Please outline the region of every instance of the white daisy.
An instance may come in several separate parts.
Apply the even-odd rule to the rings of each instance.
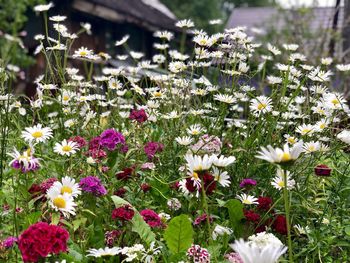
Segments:
[[[315,129],[315,127],[313,125],[309,124],[301,124],[303,125],[299,125],[296,129],[296,132],[302,135],[306,135],[310,136],[314,133]]]
[[[231,104],[236,102],[237,101],[236,98],[231,95],[225,94],[217,94],[215,95],[214,96],[214,100],[216,100],[224,103]]]
[[[36,142],[36,143],[40,142],[44,142],[50,138],[52,137],[52,129],[48,127],[42,127],[42,125],[41,124],[37,124],[36,126],[30,127],[25,128],[25,131],[22,131],[22,139],[23,137],[25,141],[30,142]]]
[[[119,247],[115,247],[109,248],[110,247],[106,247],[104,248],[100,248],[98,249],[92,248],[88,250],[89,254],[86,255],[89,257],[93,257],[98,258],[108,256],[112,256],[116,255],[120,252],[120,248]]]
[[[230,178],[227,171],[221,172],[220,172],[218,168],[214,167],[213,170],[213,175],[216,181],[218,181],[220,185],[224,187],[228,187],[231,183]]]
[[[308,142],[304,143],[303,147],[303,151],[306,153],[312,153],[318,151],[319,151],[321,146],[319,142],[318,142],[310,141],[312,142]]]
[[[337,138],[341,141],[345,143],[350,144],[350,131],[348,130],[345,130],[341,131],[338,135],[337,133]]]
[[[56,143],[54,147],[54,152],[55,152],[61,155],[65,155],[69,156],[75,154],[79,148],[77,143],[72,141],[68,141],[65,139],[60,143]]]
[[[198,135],[206,131],[204,128],[202,128],[200,124],[193,124],[195,125],[191,125],[187,130],[188,133],[192,135]]]
[[[74,197],[69,194],[65,192],[65,193],[61,194],[61,190],[57,187],[55,186],[51,186],[48,190],[46,195],[50,205],[54,210],[62,212],[63,216],[69,219],[70,215],[75,215],[75,208],[76,204],[74,201]]]
[[[263,147],[261,147],[261,151],[258,152],[259,155],[256,156],[256,158],[262,159],[272,163],[284,163],[296,160],[298,158],[302,151],[303,141],[300,141],[297,143],[291,148],[286,143],[283,148],[283,149],[279,148],[275,148],[275,149],[270,145],[267,146],[267,148]]]
[[[258,96],[258,97],[252,100],[250,104],[250,108],[253,112],[254,114],[258,116],[262,113],[263,114],[269,112],[271,112],[273,108],[271,99],[265,96]]]
[[[76,197],[81,194],[81,191],[78,183],[75,183],[75,179],[65,176],[62,180],[62,182],[56,181],[52,186],[52,187],[56,187],[59,192],[63,195],[65,193],[67,193],[73,197]]]
[[[271,183],[272,186],[277,189],[280,190],[284,188],[286,184],[284,181],[284,175],[286,172],[287,180],[287,189],[289,190],[293,189],[295,185],[295,182],[292,178],[291,180],[291,175],[289,171],[286,171],[279,168],[276,175]]]
[[[186,146],[192,143],[193,141],[194,140],[190,137],[188,136],[184,136],[182,137],[176,137],[175,140],[178,144],[185,146]]]
[[[226,157],[222,155],[218,158],[218,157],[214,155],[213,164],[214,165],[218,167],[225,167],[230,165],[235,162],[236,158],[233,156]]]
[[[185,155],[185,159],[187,162],[187,167],[190,172],[197,172],[206,171],[210,169],[214,160],[216,157],[215,155],[210,155],[212,156],[207,155],[207,154],[202,157],[198,155],[194,155],[190,153]]]
[[[244,193],[240,195],[237,195],[237,198],[244,204],[250,205],[254,204],[258,204],[257,200],[259,200],[255,197]]]

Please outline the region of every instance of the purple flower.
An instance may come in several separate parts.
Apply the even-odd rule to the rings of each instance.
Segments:
[[[254,186],[258,183],[255,180],[248,178],[244,179],[243,179],[240,184],[239,186],[242,188],[246,188],[249,187]]]
[[[125,140],[124,136],[120,133],[113,129],[107,129],[99,136],[100,138],[99,145],[106,148],[111,151],[115,150],[117,144],[121,144],[123,145],[125,144]]]
[[[106,189],[102,184],[99,178],[94,176],[87,176],[89,177],[82,178],[80,181],[79,185],[83,191],[90,193],[91,193],[96,196],[102,196],[107,194],[107,190]]]
[[[18,240],[17,238],[13,236],[10,236],[6,238],[3,242],[3,246],[7,249],[8,249],[14,246],[14,245]]]
[[[156,153],[162,152],[164,147],[164,145],[160,143],[156,142],[149,142],[144,146],[144,150],[147,155],[149,160],[152,160]]]
[[[133,110],[130,112],[129,119],[134,120],[135,120],[139,123],[143,123],[144,122],[148,119],[147,116],[147,115],[144,109],[139,109],[141,110]]]

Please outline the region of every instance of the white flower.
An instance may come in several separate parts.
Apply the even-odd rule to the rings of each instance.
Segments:
[[[237,195],[237,198],[244,204],[250,205],[254,204],[258,204],[257,200],[259,200],[255,197],[244,193],[240,195]]]
[[[326,108],[333,109],[338,109],[347,108],[346,101],[341,94],[335,93],[325,93],[323,96]]]
[[[287,186],[287,190],[291,190],[293,189],[295,185],[295,182],[292,178],[291,180],[291,175],[289,171],[281,170],[283,169],[278,168],[277,173],[272,182],[271,183],[272,186],[277,189],[280,190],[284,188],[286,184],[284,180],[284,176],[286,172]]]
[[[220,185],[224,186],[222,187],[227,187],[231,184],[230,180],[230,176],[229,176],[227,171],[221,172],[220,172],[218,168],[214,167],[213,170],[213,175],[216,181],[218,181]]]
[[[16,149],[14,148],[12,152],[11,152],[7,154],[13,158],[13,160],[8,164],[11,165],[16,161],[20,164],[26,169],[28,170],[35,169],[35,168],[40,166],[39,159],[35,158],[34,158],[32,154],[33,151],[30,147],[28,150],[24,151],[21,153]]]
[[[324,71],[319,68],[321,67],[317,67],[317,68],[311,71],[308,75],[309,78],[314,81],[319,82],[325,82],[330,80],[330,75],[331,77],[332,73],[331,71]]]
[[[183,19],[185,20],[181,20],[177,22],[176,22],[175,26],[179,27],[180,28],[189,28],[194,27],[194,24],[192,20],[188,19]]]
[[[175,211],[179,210],[182,206],[180,201],[176,198],[172,198],[167,201],[167,205],[169,208],[170,209]]]
[[[188,133],[192,135],[199,135],[201,133],[205,132],[205,129],[200,126],[202,125],[198,124],[193,124],[195,125],[191,125],[187,130]]]
[[[106,247],[104,248],[100,248],[98,249],[92,248],[88,250],[89,254],[86,255],[89,257],[93,257],[98,258],[106,256],[113,256],[118,254],[120,250],[120,248],[119,247],[115,247],[109,248],[110,247]]]
[[[181,61],[173,61],[169,63],[169,70],[173,73],[178,73],[183,71],[186,70],[187,67],[185,63]]]
[[[265,247],[261,248],[249,242],[246,242],[243,239],[237,240],[230,246],[239,254],[242,259],[244,263],[274,263],[278,262],[278,259],[287,251],[287,247],[282,246],[266,245]]]
[[[77,143],[72,141],[68,141],[65,139],[60,143],[56,143],[54,147],[54,152],[55,152],[61,155],[65,155],[69,156],[76,153],[79,148]]]
[[[231,95],[225,94],[218,94],[214,95],[214,100],[215,100],[229,104],[235,103],[237,101],[236,98]]]
[[[273,108],[271,99],[265,96],[258,96],[258,97],[252,100],[250,105],[250,109],[252,110],[254,114],[258,116],[262,113],[263,114],[269,112],[271,112]]]
[[[218,225],[217,224],[213,231],[212,236],[213,240],[216,240],[218,236],[222,236],[226,234],[229,235],[231,235],[233,233],[232,229]]]
[[[256,156],[256,158],[262,159],[272,163],[283,163],[293,161],[297,159],[301,153],[303,149],[302,147],[303,145],[303,141],[298,141],[300,142],[295,143],[291,149],[286,143],[283,148],[283,149],[279,148],[275,148],[275,149],[270,145],[267,146],[267,148],[263,147],[261,147],[261,151],[258,152],[259,155]]]
[[[93,55],[93,51],[88,49],[84,47],[80,47],[79,49],[74,52],[73,57],[74,58],[88,58],[92,56]]]
[[[269,84],[277,84],[282,83],[282,78],[273,76],[267,76],[267,80]]]
[[[187,136],[182,136],[184,137],[176,137],[175,140],[178,144],[185,146],[186,146],[192,143],[193,139],[191,137]]]
[[[226,157],[222,155],[218,158],[215,154],[213,160],[213,165],[217,166],[218,167],[225,167],[230,165],[235,162],[236,158],[233,156]]]
[[[324,65],[330,65],[333,61],[334,60],[330,57],[325,57],[327,58],[321,58],[321,64]]]
[[[161,39],[165,39],[169,41],[174,37],[174,34],[168,31],[157,31],[154,33],[154,37],[157,37]]]
[[[69,218],[70,215],[75,215],[75,208],[76,204],[75,204],[73,196],[67,193],[61,194],[60,188],[53,186],[48,189],[48,190],[46,195],[49,201],[50,206],[57,211],[61,211],[64,216],[64,217]]]
[[[336,65],[336,68],[340,71],[350,71],[350,64],[340,64]]]
[[[115,46],[120,46],[127,42],[127,40],[128,40],[130,36],[129,35],[125,35],[121,40],[116,41]]]
[[[49,4],[43,5],[45,4],[41,5],[38,5],[34,6],[34,11],[39,12],[48,11],[52,6],[53,8],[53,4],[51,1]]]
[[[345,143],[350,144],[350,131],[348,130],[345,130],[341,131],[338,135],[337,133],[337,138],[341,141]]]
[[[42,125],[41,124],[37,124],[36,126],[30,127],[25,128],[25,131],[22,131],[22,139],[23,137],[25,141],[30,142],[36,142],[36,143],[40,142],[44,142],[50,138],[52,137],[52,129],[48,127],[42,127]]]
[[[58,192],[63,195],[65,193],[67,193],[73,197],[76,197],[81,194],[81,191],[78,183],[75,183],[75,179],[68,177],[70,176],[65,176],[62,180],[62,182],[57,181],[53,183],[54,184],[50,187],[55,187]]]
[[[261,232],[256,234],[255,234],[248,237],[248,240],[251,245],[255,245],[262,249],[263,248],[268,245],[277,247],[282,246],[283,246],[283,243],[273,234],[271,233]]]
[[[310,136],[314,133],[315,129],[316,128],[312,125],[308,124],[301,124],[303,125],[299,125],[296,129],[296,132],[302,135],[306,135]]]
[[[214,160],[216,157],[215,155],[210,155],[212,156],[207,155],[207,154],[202,157],[198,155],[194,155],[190,153],[185,155],[185,159],[187,162],[187,167],[190,172],[197,172],[206,171],[210,169]]]
[[[321,146],[322,145],[318,142],[310,141],[312,142],[308,142],[304,143],[303,147],[303,151],[306,153],[312,153],[320,150]]]
[[[269,43],[267,45],[267,49],[276,56],[276,55],[280,55],[281,53],[281,52],[278,48],[274,46]]]

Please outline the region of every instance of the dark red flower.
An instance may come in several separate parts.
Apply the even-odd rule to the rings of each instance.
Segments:
[[[77,143],[77,144],[80,149],[86,146],[87,144],[87,142],[83,137],[79,136],[75,136],[68,139],[68,141],[71,141]]]
[[[130,221],[133,217],[135,213],[133,208],[129,205],[126,205],[122,206],[113,210],[112,213],[112,219],[118,220],[117,219],[124,221]]]
[[[150,209],[144,209],[146,210],[142,210],[140,213],[144,220],[149,226],[153,228],[157,227],[161,227],[162,225],[161,219],[158,215],[157,213]]]
[[[114,192],[114,195],[121,197],[125,197],[124,196],[127,191],[125,188],[122,187],[118,189]]]
[[[321,165],[317,165],[314,169],[315,175],[320,176],[330,176],[331,174],[332,169],[330,168],[326,165],[320,164]]]
[[[42,194],[46,194],[47,190],[53,185],[53,183],[57,181],[57,179],[55,178],[50,178],[46,180],[41,183],[40,186]]]
[[[142,191],[144,192],[148,192],[151,188],[151,186],[149,184],[145,183],[144,182],[141,186]]]
[[[198,226],[203,223],[206,223],[207,221],[207,215],[205,214],[202,215],[196,218],[193,224],[193,225]],[[213,219],[210,215],[209,217],[209,222],[212,223],[213,221]]]
[[[258,198],[258,204],[257,208],[260,210],[268,211],[271,207],[272,203],[272,199],[269,197],[265,197],[261,196],[259,197]]]
[[[244,211],[244,215],[246,219],[247,220],[253,222],[257,222],[255,223],[259,222],[260,218],[260,215],[251,210],[246,210]]]
[[[274,230],[278,233],[285,235],[287,234],[287,224],[285,216],[281,215],[277,215],[272,226]]]
[[[69,233],[65,229],[55,225],[50,225],[44,222],[39,222],[33,225],[32,225],[20,235],[18,242],[18,246],[22,254],[23,262],[36,262],[46,257],[50,254],[57,254],[67,251],[67,242],[69,238]]]
[[[121,172],[116,173],[116,178],[119,180],[125,180],[129,179],[132,175],[133,171],[134,173],[134,168],[132,167],[128,167],[124,168]]]
[[[122,231],[120,230],[114,230],[110,231],[107,231],[105,234],[105,242],[108,247],[113,247],[113,246],[115,242],[120,236],[122,233]]]
[[[207,195],[211,195],[213,193],[216,188],[216,184],[215,177],[209,173],[208,174],[207,172],[202,175],[203,176],[204,186]]]
[[[139,123],[143,123],[143,122],[147,121],[148,118],[146,113],[144,109],[136,110],[135,109],[130,112],[129,119],[134,120],[135,120]]]
[[[158,153],[159,153],[163,151],[164,145],[158,142],[148,142],[144,147],[144,151],[146,154],[149,160],[152,160],[157,152]]]
[[[40,185],[36,184],[32,184],[30,188],[28,190],[29,193],[32,194],[32,198],[34,198],[40,195],[41,193],[42,187],[41,189]]]

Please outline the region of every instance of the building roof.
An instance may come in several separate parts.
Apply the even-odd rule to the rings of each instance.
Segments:
[[[147,28],[152,31],[162,29],[177,30],[175,26],[176,18],[174,14],[164,5],[158,0],[74,0],[72,7],[79,11],[87,13],[114,22],[127,22],[136,24]]]
[[[271,7],[251,7],[247,8],[234,8],[227,23],[226,28],[231,28],[239,26],[245,26],[249,28],[254,27],[264,27],[264,23],[273,22],[273,26],[277,29],[281,29],[286,25],[286,21],[280,14],[285,13],[288,17],[288,19],[291,19],[297,22],[301,15],[298,11],[290,9],[286,9],[282,10],[277,8]],[[310,16],[310,29],[313,31],[320,29],[324,29],[331,28],[333,19],[335,12],[335,7],[314,7],[316,8],[305,9],[311,12],[306,14]],[[342,6],[339,10],[338,23],[338,27],[342,27],[343,23],[344,11]]]

